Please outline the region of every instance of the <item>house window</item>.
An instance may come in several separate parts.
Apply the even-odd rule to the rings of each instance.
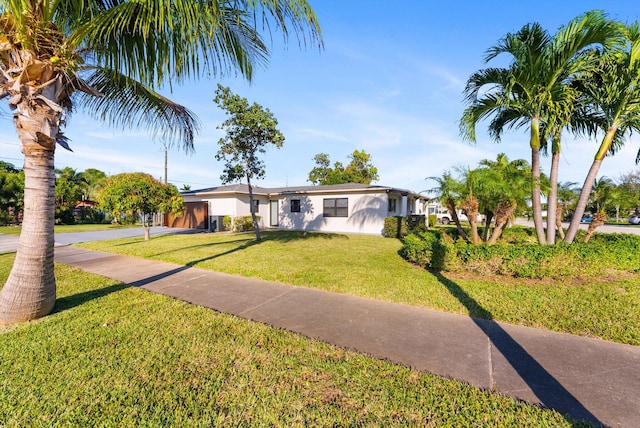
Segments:
[[[254,202],[254,213],[258,213],[259,211],[259,200],[255,199],[257,200],[252,201]]]
[[[388,212],[396,212],[396,209],[397,199],[389,199],[388,204]]]
[[[323,200],[323,217],[348,217],[348,198],[330,198]]]
[[[301,212],[300,199],[292,199],[291,202],[290,206],[292,214],[293,212],[297,213]]]

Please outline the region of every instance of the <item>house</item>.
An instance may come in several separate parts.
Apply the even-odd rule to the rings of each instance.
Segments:
[[[423,214],[427,198],[406,190],[383,186],[349,183],[336,185],[269,188],[253,186],[254,203],[256,207],[256,214],[261,217],[261,227],[265,229],[294,230],[371,234],[382,235],[385,216],[406,216],[410,214]],[[236,184],[182,192],[186,208],[183,216],[176,218],[167,215],[166,226],[194,228],[216,231],[222,230],[222,220],[223,216],[237,217],[250,215],[248,185]]]

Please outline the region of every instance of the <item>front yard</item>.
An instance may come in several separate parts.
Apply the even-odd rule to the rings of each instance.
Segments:
[[[256,243],[253,235],[204,234],[156,237],[146,242],[141,239],[128,239],[81,244],[85,248],[155,259],[280,282],[470,315],[635,345],[640,345],[640,279],[637,275],[605,281],[567,281],[508,279],[500,277],[468,277],[428,272],[408,263],[397,254],[401,246],[400,241],[372,236],[289,232],[266,232],[262,243]]]
[[[431,427],[450,426],[542,426],[567,427],[586,426],[549,411],[457,382],[422,373],[304,338],[294,334],[205,309],[57,264],[58,300],[54,313],[40,320],[11,327],[0,327],[0,427],[85,426],[402,426]],[[248,243],[240,237],[220,237],[190,236],[191,244],[218,255],[238,256],[233,249]],[[160,252],[169,251],[167,245],[180,241],[152,239],[154,248],[133,242],[122,247]],[[0,255],[0,284],[5,281],[13,260],[13,254]],[[292,235],[290,241],[271,242],[273,249],[312,244]],[[321,247],[345,238],[326,238],[318,242]],[[385,240],[372,243],[374,249]]]

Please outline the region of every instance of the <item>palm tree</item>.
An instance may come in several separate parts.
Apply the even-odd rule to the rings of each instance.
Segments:
[[[490,244],[495,243],[508,223],[512,218],[517,209],[524,209],[527,204],[527,193],[530,193],[531,181],[526,178],[531,176],[529,163],[522,159],[510,161],[504,153],[497,154],[496,161],[488,160],[480,161],[480,168],[474,171],[484,176],[477,181],[480,185],[477,193],[480,199],[484,200],[486,223],[484,241]],[[495,216],[495,228],[490,238],[488,237],[489,227],[493,216]]]
[[[460,191],[462,184],[460,181],[455,179],[449,171],[445,171],[441,177],[428,177],[425,179],[435,181],[438,185],[426,191],[426,192],[434,195],[434,199],[439,201],[445,205],[453,221],[455,222],[458,234],[463,239],[468,240],[467,236],[461,225],[457,212],[457,201],[460,197],[461,192]]]
[[[62,131],[68,113],[74,108],[84,107],[88,113],[105,122],[120,127],[145,127],[162,142],[179,143],[187,150],[192,150],[194,134],[198,129],[198,121],[188,109],[157,93],[167,82],[173,84],[235,70],[250,80],[254,67],[264,65],[270,52],[256,28],[280,28],[286,40],[291,28],[302,42],[321,43],[318,21],[306,0],[203,0],[197,1],[149,0],[86,0],[70,1],[48,0],[0,0],[0,99],[7,99],[24,153],[25,195],[23,228],[13,268],[0,294],[0,324],[38,318],[48,314],[54,306],[56,289],[53,272],[54,156],[56,144],[68,149],[68,142]]]
[[[591,107],[598,126],[605,133],[583,185],[573,218],[565,236],[565,242],[570,243],[575,239],[581,217],[588,203],[592,188],[603,160],[609,154],[614,154],[624,143],[625,138],[633,131],[640,131],[640,31],[638,23],[625,27],[624,33],[628,43],[628,47],[624,52],[614,51],[600,56],[599,70],[582,80],[583,90],[591,100]],[[640,160],[640,151],[636,160]]]
[[[607,46],[617,41],[617,27],[599,11],[592,11],[578,17],[565,26],[553,37],[537,23],[528,24],[516,33],[509,33],[494,46],[489,49],[485,58],[486,63],[504,53],[511,56],[512,62],[508,68],[488,68],[474,73],[466,83],[465,98],[470,105],[465,109],[460,123],[461,133],[465,139],[476,142],[475,125],[482,119],[493,116],[489,129],[490,136],[499,141],[505,127],[518,128],[527,125],[529,129],[529,144],[531,151],[532,204],[534,221],[538,241],[542,244],[547,242],[544,232],[541,201],[540,152],[553,128],[559,126],[555,117],[567,117],[574,99],[573,92],[566,83],[589,67],[589,61],[583,61],[587,48],[599,44]]]

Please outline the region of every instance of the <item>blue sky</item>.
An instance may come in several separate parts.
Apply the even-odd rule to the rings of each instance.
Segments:
[[[195,142],[196,154],[187,155],[177,147],[169,150],[168,180],[180,187],[186,183],[194,189],[219,185],[222,166],[214,157],[222,131],[215,129],[225,117],[212,101],[217,82],[230,87],[232,91],[269,108],[276,116],[286,139],[282,149],[270,149],[265,157],[267,172],[265,179],[255,183],[261,187],[305,185],[315,153],[326,152],[332,161],[348,162],[347,156],[356,149],[368,151],[379,170],[380,184],[420,191],[434,186],[426,177],[440,175],[456,166],[473,167],[482,159],[493,159],[502,151],[511,159],[531,159],[525,129],[507,133],[499,145],[485,135],[486,123],[480,123],[477,145],[464,143],[458,133],[458,121],[463,110],[462,91],[468,76],[485,65],[482,61],[484,52],[508,32],[516,31],[526,23],[536,21],[552,32],[572,18],[590,9],[602,9],[611,17],[627,23],[640,19],[640,8],[631,0],[590,1],[586,0],[550,1],[461,1],[452,2],[425,0],[390,1],[370,0],[310,0],[323,29],[324,51],[316,48],[299,49],[295,37],[285,46],[279,34],[274,34],[270,64],[264,69],[257,70],[251,85],[236,76],[202,80],[175,89],[169,96],[194,111],[204,125]],[[56,167],[70,166],[80,171],[89,168],[98,168],[110,174],[139,171],[147,172],[159,178],[163,176],[163,147],[149,138],[144,130],[119,131],[75,112],[66,128],[74,153],[57,148]],[[600,141],[566,137],[560,169],[560,180],[582,183]],[[637,168],[633,160],[640,147],[640,137],[634,135],[620,153],[604,161],[600,174],[614,179]],[[4,104],[0,121],[0,159],[22,166],[19,143]],[[548,173],[550,158],[543,158],[543,170]]]

